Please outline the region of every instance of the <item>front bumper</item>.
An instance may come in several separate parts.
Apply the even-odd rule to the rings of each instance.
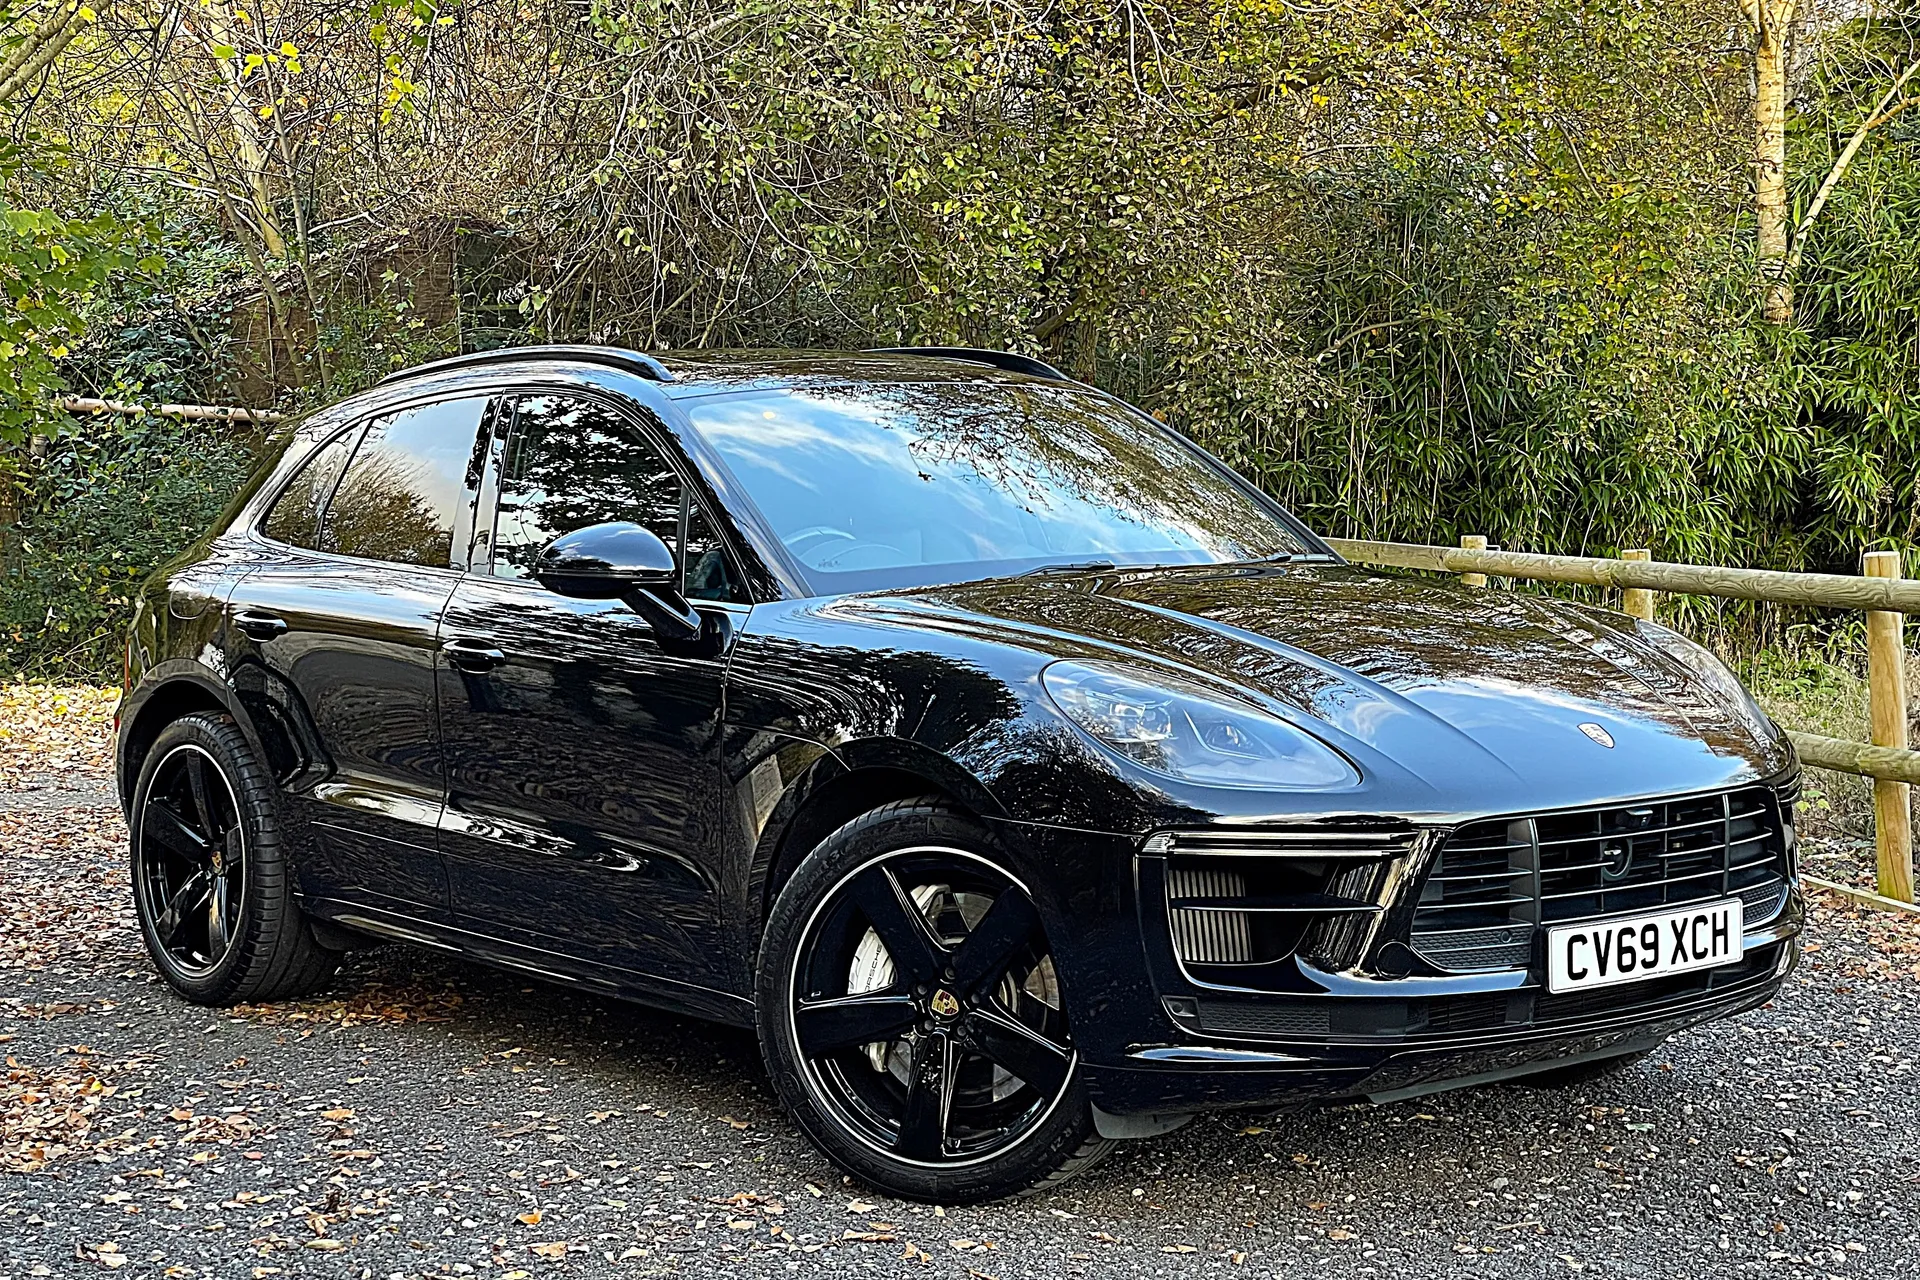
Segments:
[[[1212,1110],[1291,1107],[1355,1101],[1385,1101],[1521,1076],[1585,1060],[1649,1049],[1679,1031],[1758,1007],[1774,996],[1798,960],[1801,917],[1796,893],[1791,910],[1765,929],[1747,936],[1747,954],[1741,965],[1699,974],[1702,989],[1635,1004],[1630,986],[1609,989],[1622,1008],[1545,1023],[1406,1036],[1392,1041],[1182,1036],[1165,1044],[1133,1046],[1115,1061],[1087,1064],[1088,1088],[1095,1105],[1114,1115],[1175,1114]]]
[[[1281,963],[1252,968],[1188,962],[1196,948],[1260,945],[1211,928],[1176,939],[1171,909],[1230,910],[1242,901],[1220,895],[1258,892],[1249,874],[1246,887],[1168,878],[1174,860],[1211,869],[1212,851],[1170,851],[1159,840],[1007,823],[1067,897],[1048,922],[1093,1103],[1110,1116],[1172,1116],[1206,1110],[1295,1107],[1324,1102],[1383,1100],[1501,1079],[1652,1047],[1677,1031],[1756,1007],[1773,997],[1796,962],[1805,909],[1793,873],[1790,801],[1783,801],[1777,898],[1751,904],[1740,963],[1577,993],[1545,991],[1544,929],[1513,951],[1514,967],[1465,972],[1440,969],[1406,946],[1440,838],[1403,834],[1391,850],[1340,864],[1375,868],[1310,884],[1352,922],[1281,940],[1293,949]],[[1622,904],[1602,900],[1600,910],[1619,911]]]

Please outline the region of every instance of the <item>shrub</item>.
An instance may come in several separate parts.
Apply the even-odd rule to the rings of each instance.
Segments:
[[[152,417],[93,421],[48,442],[42,456],[14,454],[0,459],[14,474],[0,474],[0,487],[12,487],[17,516],[12,528],[0,528],[0,670],[15,676],[118,679],[126,614],[139,583],[208,527],[250,471],[258,442],[224,427]]]

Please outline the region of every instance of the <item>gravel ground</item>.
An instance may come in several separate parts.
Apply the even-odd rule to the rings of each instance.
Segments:
[[[0,732],[0,1036],[9,1074],[0,1163],[0,1280],[119,1271],[131,1277],[485,1277],[885,1275],[971,1277],[1182,1275],[1491,1276],[1908,1275],[1919,1269],[1920,1159],[1912,1065],[1919,1048],[1920,927],[1819,902],[1807,961],[1776,1005],[1678,1037],[1643,1065],[1603,1083],[1561,1093],[1507,1087],[1293,1117],[1209,1117],[1163,1139],[1123,1146],[1107,1163],[1052,1196],[987,1207],[936,1209],[893,1201],[842,1179],[775,1111],[751,1037],[396,947],[357,955],[325,999],[219,1012],[184,1006],[151,976],[127,906],[121,824],[103,777],[97,704],[24,736],[19,705],[0,699],[16,733]]]

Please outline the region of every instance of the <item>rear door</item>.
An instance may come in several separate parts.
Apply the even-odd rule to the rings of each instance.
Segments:
[[[445,785],[436,706],[439,614],[461,576],[454,549],[464,561],[484,451],[482,429],[491,402],[485,395],[418,403],[353,425],[322,446],[282,492],[258,530],[255,566],[238,585],[230,602],[230,642],[237,686],[280,704],[267,718],[290,726],[311,758],[287,800],[312,847],[300,850],[302,888],[307,894],[440,923],[449,915],[447,877],[435,844]]]
[[[653,982],[713,987],[725,982],[715,847],[724,644],[671,649],[624,603],[570,599],[547,590],[530,576],[538,552],[559,534],[602,521],[628,520],[652,529],[680,558],[685,591],[704,614],[744,615],[734,562],[686,484],[678,457],[629,409],[575,393],[521,395],[511,415],[499,414],[496,474],[474,541],[473,571],[459,585],[444,614],[440,709],[450,786],[442,833],[459,925],[535,952],[644,975]]]

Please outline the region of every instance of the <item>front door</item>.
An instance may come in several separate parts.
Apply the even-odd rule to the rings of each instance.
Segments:
[[[255,723],[282,727],[305,760],[303,769],[282,781],[294,831],[305,831],[309,845],[296,853],[306,895],[436,922],[449,916],[447,879],[435,842],[445,786],[436,707],[439,614],[459,580],[452,553],[456,534],[470,526],[486,397],[414,405],[352,427],[323,445],[283,491],[260,528],[254,567],[240,580],[229,603],[233,680],[242,697],[257,700]]]
[[[716,601],[731,595],[724,558],[669,454],[622,409],[596,399],[557,394],[522,396],[498,438],[493,522],[475,536],[474,571],[461,581],[443,614],[440,710],[449,789],[442,826],[457,924],[527,949],[521,962],[538,965],[541,953],[698,988],[725,986],[714,848],[724,648],[668,652],[641,618],[620,602],[573,600],[548,591],[530,577],[538,551],[559,534],[609,519],[642,523],[697,568],[692,594]]]

